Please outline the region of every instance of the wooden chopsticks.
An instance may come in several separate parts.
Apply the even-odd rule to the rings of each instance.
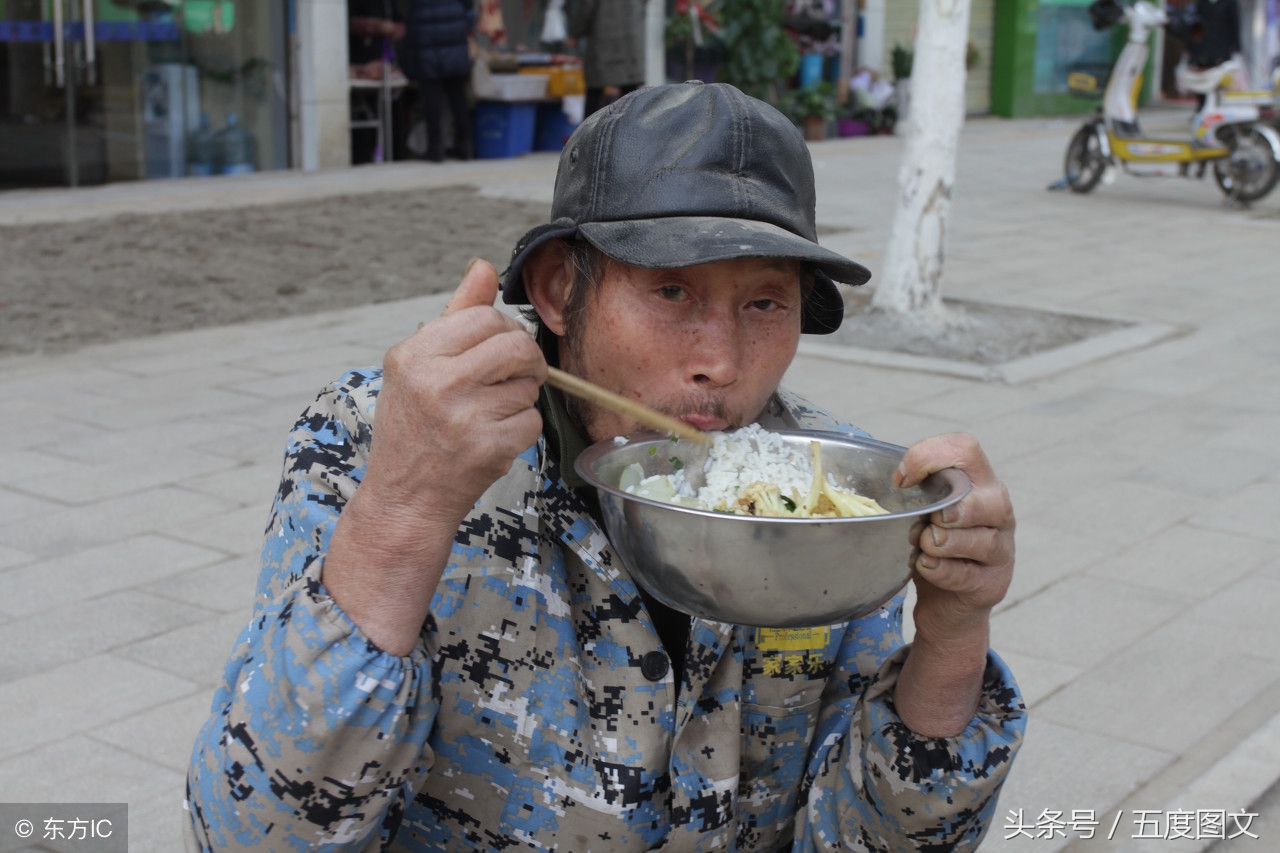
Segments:
[[[630,400],[554,367],[548,367],[547,383],[564,392],[595,403],[619,414],[625,415],[646,426],[680,438],[707,445],[713,444],[709,434],[686,423],[670,417],[635,401]]]

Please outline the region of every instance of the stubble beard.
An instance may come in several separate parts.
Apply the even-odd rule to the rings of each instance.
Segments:
[[[731,411],[726,395],[719,390],[644,401],[649,407],[677,419],[694,415],[710,417],[725,423],[727,430],[738,428],[754,421],[761,412],[748,413]],[[572,395],[565,395],[564,399],[567,413],[573,423],[589,441],[607,440],[615,436],[597,434],[597,427],[609,413],[601,407]],[[590,360],[586,357],[581,335],[573,334],[576,329],[566,328],[566,352],[564,370],[587,379],[595,375]],[[628,388],[606,388],[629,399],[635,399]],[[634,423],[630,431],[639,431],[647,428]]]

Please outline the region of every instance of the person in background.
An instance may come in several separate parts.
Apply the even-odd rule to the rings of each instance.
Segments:
[[[644,44],[645,0],[571,0],[568,9],[568,46],[574,46],[582,39],[586,39],[583,72],[586,84],[585,117],[605,106],[605,88],[616,87],[620,95],[630,93],[644,83]]]
[[[470,159],[472,155],[471,127],[466,90],[471,70],[469,36],[474,23],[474,12],[470,0],[410,0],[405,22],[405,36],[401,50],[401,64],[405,74],[419,85],[427,135],[426,160],[442,163],[447,153],[459,159]],[[443,103],[448,99],[454,127],[454,144],[447,152],[444,145]]]
[[[1188,62],[1191,67],[1199,69],[1212,68],[1226,62],[1241,51],[1240,17],[1237,0],[1195,0],[1195,19],[1187,39]]]
[[[385,73],[395,78],[401,74],[395,67],[384,67],[393,54],[388,45],[402,39],[405,31],[398,9],[392,0],[348,0],[349,42],[349,76],[356,80],[381,80]],[[352,130],[352,164],[372,162],[377,145],[377,132],[371,128],[357,128]]]

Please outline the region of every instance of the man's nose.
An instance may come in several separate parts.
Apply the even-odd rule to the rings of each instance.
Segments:
[[[738,379],[742,354],[744,332],[734,312],[719,310],[706,313],[692,338],[687,359],[690,374],[696,384],[717,387],[729,386]]]

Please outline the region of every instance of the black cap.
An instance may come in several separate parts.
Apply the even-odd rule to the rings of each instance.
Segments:
[[[552,222],[529,231],[517,245],[504,278],[503,297],[507,304],[528,303],[520,270],[531,251],[551,239],[581,237],[611,258],[641,268],[675,268],[738,258],[771,257],[799,259],[813,275],[814,285],[804,306],[803,333],[834,333],[843,318],[843,298],[832,280],[859,285],[871,278],[867,268],[817,244],[814,175],[808,147],[794,124],[773,107],[726,84],[691,82],[640,89],[587,118],[567,141],[560,158],[552,206]]]

